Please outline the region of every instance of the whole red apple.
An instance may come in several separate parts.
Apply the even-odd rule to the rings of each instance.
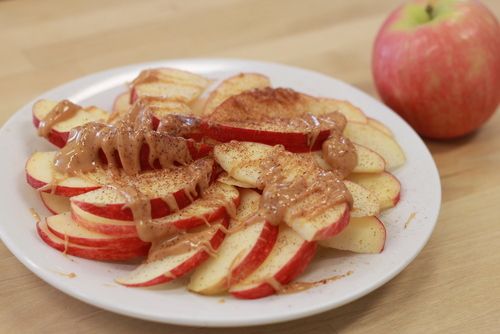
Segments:
[[[383,101],[409,122],[419,134],[425,137],[439,139],[459,137],[469,133],[480,127],[495,111],[500,101],[500,26],[496,18],[487,8],[477,1],[469,0],[416,0],[403,5],[390,15],[381,28],[375,42],[372,61],[372,68],[376,86]]]

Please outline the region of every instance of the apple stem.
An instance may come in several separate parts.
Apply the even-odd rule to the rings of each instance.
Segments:
[[[430,20],[432,20],[434,17],[434,9],[433,7],[430,3],[426,5],[425,10]]]

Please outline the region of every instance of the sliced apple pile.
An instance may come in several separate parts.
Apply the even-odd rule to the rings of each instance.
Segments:
[[[142,71],[136,79],[132,82],[131,93],[131,104],[138,99],[163,100],[171,100],[186,103],[190,103],[199,97],[210,83],[209,80],[201,76],[188,72],[170,68],[159,68]]]
[[[241,190],[241,203],[235,217],[231,222],[231,226],[236,229],[236,232],[228,235],[220,247],[217,252],[217,256],[212,257],[195,270],[188,285],[188,289],[195,292],[209,295],[218,294],[226,291],[232,285],[244,279],[258,267],[266,258],[273,247],[278,233],[278,227],[262,220],[246,225],[247,220],[257,213],[261,196],[257,192],[247,189]]]
[[[89,122],[98,122],[105,123],[109,116],[108,112],[102,110],[95,107],[80,108],[75,114],[58,122],[51,128],[47,139],[53,144],[59,147],[63,147],[66,143],[68,139],[70,130],[78,126],[80,126]],[[41,122],[52,110],[56,106],[58,102],[43,99],[36,102],[33,106],[33,123],[36,128],[38,128]]]
[[[228,293],[237,298],[254,299],[288,291],[287,285],[300,275],[313,259],[318,246],[328,249],[373,254],[383,252],[387,232],[378,214],[397,205],[402,190],[399,180],[389,172],[405,163],[405,155],[391,130],[381,122],[369,117],[348,101],[311,96],[284,88],[272,88],[269,77],[256,73],[242,73],[228,78],[207,93],[211,81],[197,74],[170,68],[144,70],[129,86],[130,90],[117,96],[110,114],[94,107],[75,109],[55,122],[47,136],[50,142],[60,147],[65,146],[71,129],[92,122],[106,123],[111,134],[118,123],[136,130],[139,118],[131,119],[143,107],[152,117],[151,132],[161,128],[168,132],[168,140],[185,141],[193,162],[187,166],[181,165],[162,169],[158,160],[150,157],[149,147],[144,139],[139,154],[140,170],[129,176],[121,165],[120,153],[116,154],[116,168],[109,168],[106,154],[101,150],[93,163],[97,168],[91,173],[62,174],[55,166],[57,152],[36,152],[28,159],[25,169],[27,182],[40,193],[41,200],[53,215],[37,223],[37,233],[46,244],[63,253],[94,260],[119,261],[143,258],[143,263],[116,282],[129,287],[147,287],[162,284],[190,274],[187,289],[205,295]],[[323,158],[322,145],[327,138],[334,140],[340,132],[355,145],[357,163],[349,174],[332,168],[337,162]],[[37,127],[56,106],[57,102],[41,100],[33,105],[33,122]]]

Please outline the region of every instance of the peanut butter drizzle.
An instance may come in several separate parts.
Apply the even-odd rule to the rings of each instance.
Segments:
[[[339,203],[346,202],[352,205],[352,197],[337,173],[330,171],[324,171],[317,167],[312,157],[303,157],[303,164],[309,167],[310,174],[306,175],[299,175],[290,179],[288,173],[284,171],[284,167],[282,161],[286,162],[288,160],[284,158],[288,155],[292,158],[297,158],[292,153],[285,151],[282,146],[275,146],[273,150],[269,156],[261,162],[261,168],[264,172],[260,177],[258,181],[258,188],[263,189],[259,211],[256,215],[275,225],[279,224],[284,217],[287,211],[292,219],[303,216],[308,216],[313,217],[320,214]],[[311,196],[314,196],[314,201],[308,205],[303,205],[293,206],[293,205],[306,199]]]
[[[146,144],[149,149],[148,162],[151,167],[158,163],[163,168],[170,168],[176,165],[186,165],[193,162],[186,139],[178,137],[180,131],[185,131],[190,125],[191,120],[184,122],[174,114],[161,120],[160,126],[156,131],[152,129],[152,114],[140,101],[132,107],[126,118],[111,125],[91,122],[72,130],[68,142],[65,147],[60,150],[54,161],[55,168],[64,174],[71,175],[90,172],[101,166],[100,153],[104,153],[109,170],[117,170],[120,165],[126,174],[135,175],[141,171],[141,151]]]
[[[346,137],[342,136],[341,132],[335,130],[331,130],[329,138],[322,143],[322,154],[325,161],[339,174],[341,178],[344,178],[350,174],[357,164],[357,157],[356,150],[352,142]]]
[[[54,106],[50,112],[42,119],[40,121],[38,127],[38,135],[42,137],[47,137],[54,126],[58,123],[68,119],[74,116],[81,108],[80,106],[73,103],[68,100],[62,100]]]
[[[323,279],[317,281],[307,282],[300,281],[288,283],[289,284],[283,285],[281,284],[273,277],[266,279],[265,282],[272,286],[275,291],[279,294],[286,294],[295,293],[303,291],[338,280],[349,276],[354,272],[349,271],[344,274],[336,275]]]
[[[31,214],[35,221],[37,223],[41,221],[41,218],[39,214],[34,208],[31,208],[29,209]]]
[[[157,260],[160,260],[168,256],[171,256],[183,254],[199,249],[201,249],[213,257],[216,253],[216,250],[214,250],[210,242],[211,239],[219,229],[220,225],[213,225],[199,232],[189,233],[186,232],[182,233],[178,233],[168,238],[164,238],[154,241],[150,250],[148,257],[147,262],[153,262]]]

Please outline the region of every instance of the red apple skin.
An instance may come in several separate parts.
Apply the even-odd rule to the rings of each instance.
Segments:
[[[196,252],[193,256],[182,263],[168,273],[168,275],[162,275],[160,276],[145,282],[134,284],[122,284],[128,287],[146,287],[166,283],[183,276],[191,271],[202,263],[210,256],[205,250],[201,250]],[[220,228],[213,236],[210,240],[211,247],[216,251],[222,243],[225,237],[225,233]],[[226,228],[229,226],[229,219],[227,215],[221,224]]]
[[[229,282],[227,282],[229,286],[235,284],[244,279],[254,271],[261,264],[262,264],[269,254],[275,244],[279,230],[278,226],[266,222],[264,227],[257,241],[244,259],[236,266],[232,269]]]
[[[281,285],[285,285],[291,282],[295,278],[304,272],[306,268],[315,256],[317,248],[317,243],[313,241],[309,242],[305,241],[303,245],[299,249],[289,262],[276,273],[274,277]],[[277,292],[270,284],[264,282],[250,289],[232,292],[230,293],[235,297],[245,299],[256,299],[265,297],[273,294]]]
[[[322,144],[328,137],[330,133],[328,130],[320,132],[316,140],[313,145],[308,145],[308,135],[304,133],[292,133],[268,131],[242,128],[234,126],[203,121],[200,126],[200,130],[203,135],[221,142],[228,142],[232,140],[256,142],[273,146],[282,144],[288,151],[300,153],[304,152],[308,152],[312,150],[321,150]]]
[[[384,102],[402,116],[421,135],[428,138],[445,139],[459,137],[470,133],[485,123],[494,112],[500,100],[500,26],[494,15],[479,2],[470,0],[453,4],[456,16],[439,22],[432,22],[407,30],[393,26],[404,14],[404,6],[397,9],[389,16],[379,31],[373,50],[372,65],[373,74],[378,92]],[[425,6],[425,2],[418,0],[413,2]]]
[[[87,187],[77,188],[61,186],[56,186],[54,190],[53,194],[68,197],[76,196],[96,189],[100,188],[100,186],[92,187]],[[26,179],[28,184],[34,188],[37,189],[47,185],[47,183],[39,180],[33,177],[28,173],[26,171]],[[52,189],[47,189],[42,192],[52,192]]]
[[[133,215],[130,208],[124,208],[125,203],[101,205],[79,201],[75,199],[71,199],[72,203],[81,209],[97,216],[111,219],[129,221],[133,221]],[[150,199],[151,207],[151,217],[154,219],[163,217],[170,214],[170,209],[167,203],[159,198]],[[181,189],[174,193],[173,194],[179,208],[180,209],[184,208],[192,202],[190,198],[186,194],[185,190]],[[193,201],[197,197],[193,196]]]
[[[48,141],[56,146],[60,148],[64,147],[67,141],[69,136],[69,132],[60,132],[53,129],[52,128],[48,135]],[[40,121],[33,113],[33,122],[34,126],[38,129],[40,122]]]
[[[55,249],[70,255],[93,260],[110,261],[121,261],[128,260],[147,255],[150,245],[148,244],[139,246],[138,248],[128,249],[123,250],[114,248],[103,248],[95,247],[95,248],[84,246],[80,246],[70,243],[67,244],[54,242],[40,227],[38,222],[37,224],[37,231],[40,237],[46,244]]]

